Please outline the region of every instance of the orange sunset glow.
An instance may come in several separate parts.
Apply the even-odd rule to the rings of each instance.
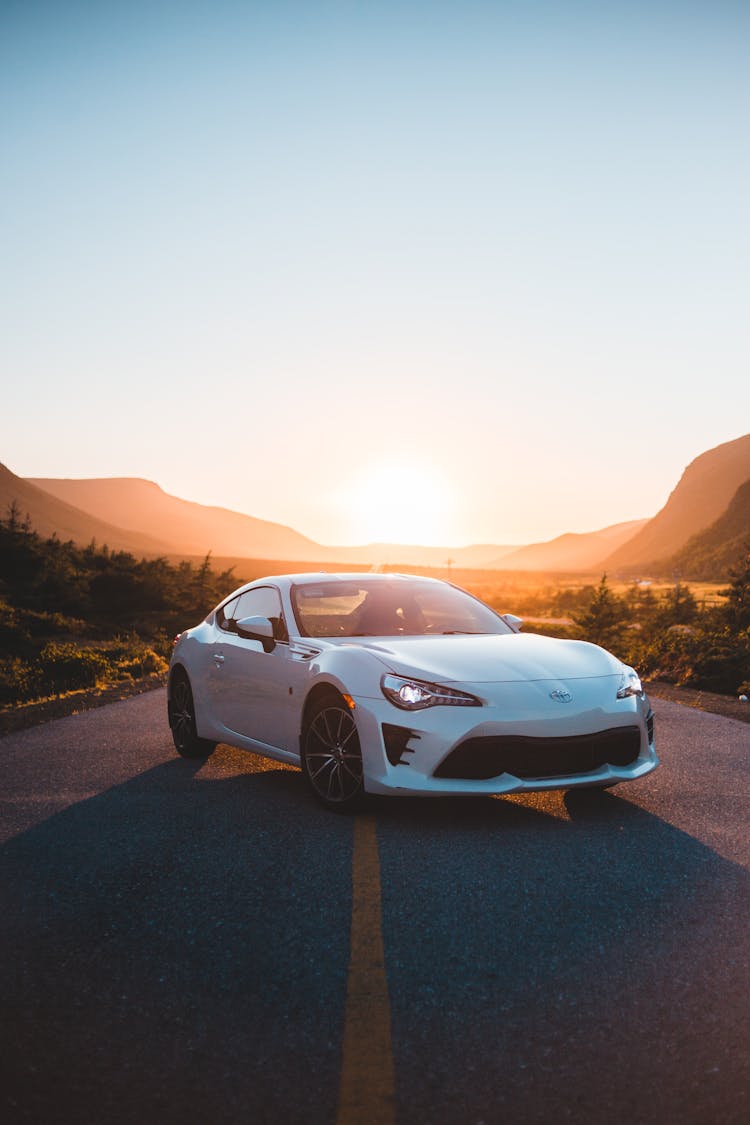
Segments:
[[[336,498],[340,511],[342,535],[345,542],[400,542],[436,546],[450,539],[454,518],[454,490],[442,474],[431,466],[396,459],[388,461],[374,461],[352,476]]]
[[[586,4],[558,22],[553,5],[537,20],[533,6],[480,5],[468,15],[457,5],[386,4],[372,19],[347,5],[265,5],[228,5],[218,0],[208,28],[195,13],[182,20],[177,43],[165,8],[143,27],[139,6],[98,5],[93,23],[74,5],[52,5],[38,21],[21,5],[7,9],[2,27],[4,118],[4,239],[2,460],[22,478],[145,478],[177,497],[286,525],[317,543],[352,546],[382,539],[457,548],[473,544],[521,545],[648,518],[662,508],[682,470],[699,453],[736,437],[747,368],[745,237],[750,178],[746,133],[747,73],[739,15],[670,17],[671,3],[588,19]]]

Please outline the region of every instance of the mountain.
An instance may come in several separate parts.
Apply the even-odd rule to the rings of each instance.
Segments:
[[[128,551],[138,556],[165,554],[168,550],[168,544],[162,539],[117,526],[106,520],[96,517],[56,497],[30,482],[13,474],[6,466],[0,464],[0,512],[4,517],[15,500],[23,520],[28,513],[32,527],[44,538],[57,534],[62,541],[72,540],[81,545],[86,545],[94,539],[100,546],[106,544],[110,549]]]
[[[726,578],[730,569],[737,564],[750,548],[750,478],[737,491],[725,512],[708,528],[692,537],[682,549],[663,564],[662,571],[669,574],[678,573],[681,577],[697,580],[722,580]]]
[[[702,454],[688,465],[664,507],[631,539],[612,553],[604,562],[605,569],[610,573],[653,569],[655,564],[677,554],[691,538],[711,526],[726,510],[740,486],[750,478],[750,433],[733,441],[722,444]]]
[[[97,518],[108,517],[121,526],[158,537],[169,544],[168,551],[173,554],[204,555],[211,550],[213,554],[297,561],[325,560],[329,557],[328,549],[283,525],[259,519],[223,508],[204,505],[170,495],[153,482],[139,478],[64,479],[49,478],[32,478],[31,484]]]
[[[71,479],[33,478],[24,482],[4,468],[0,483],[0,502],[6,506],[15,498],[42,535],[54,532],[83,544],[94,538],[116,549],[127,549],[135,553],[203,556],[210,550],[214,556],[360,566],[382,565],[471,568],[557,572],[602,570],[611,573],[645,570],[659,572],[670,566],[684,573],[721,571],[726,558],[734,557],[733,540],[742,534],[745,493],[734,500],[740,486],[750,479],[750,434],[700,454],[686,469],[663,509],[651,520],[620,523],[587,534],[564,534],[548,542],[519,547],[482,544],[459,548],[380,543],[351,547],[325,547],[288,527],[223,508],[207,506],[170,495],[153,482],[138,478]],[[692,546],[681,563],[677,558],[690,539],[709,529],[708,539]]]
[[[153,482],[139,478],[62,479],[54,478],[30,478],[30,483],[96,517],[106,517],[127,528],[138,529],[167,541],[169,554],[204,555],[209,549],[216,556],[365,565],[399,565],[443,567],[449,559],[458,567],[483,567],[515,547],[497,545],[477,545],[463,548],[431,547],[378,543],[352,547],[328,547],[315,542],[288,527],[222,508],[207,506],[170,495]]]
[[[506,570],[573,571],[583,572],[599,568],[606,557],[631,538],[647,524],[648,520],[636,520],[617,524],[589,533],[569,533],[561,535],[550,541],[530,545],[513,550],[493,562],[493,566]]]

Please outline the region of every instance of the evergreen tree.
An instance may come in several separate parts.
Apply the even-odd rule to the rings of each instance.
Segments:
[[[587,610],[572,619],[585,639],[609,649],[623,646],[624,629],[627,618],[627,610],[623,601],[614,594],[608,584],[605,573],[594,593],[593,598]]]
[[[635,608],[638,620],[644,625],[652,623],[658,612],[658,601],[650,585],[639,589]]]
[[[750,629],[750,542],[748,542],[746,551],[743,558],[737,566],[730,571],[731,585],[725,593],[728,599],[725,612],[728,625],[733,632],[739,632]]]
[[[658,615],[658,622],[664,629],[674,625],[680,625],[689,624],[695,621],[699,612],[697,601],[690,588],[682,584],[678,580],[673,588],[668,591]]]

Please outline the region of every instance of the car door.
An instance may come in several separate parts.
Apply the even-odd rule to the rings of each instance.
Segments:
[[[274,587],[260,586],[245,592],[231,606],[231,616],[222,621],[221,638],[214,647],[212,678],[215,686],[213,694],[215,712],[224,726],[240,735],[279,749],[292,749],[288,697],[297,670],[291,659],[279,592]],[[264,651],[262,642],[239,636],[235,622],[251,616],[268,617],[274,626],[275,646],[271,652]]]

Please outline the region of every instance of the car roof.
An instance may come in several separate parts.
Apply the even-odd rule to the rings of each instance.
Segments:
[[[367,571],[351,572],[334,572],[321,571],[317,572],[304,572],[263,577],[246,584],[243,588],[271,583],[285,586],[318,584],[322,582],[337,581],[352,582],[361,581],[365,579],[369,582],[386,582],[396,580],[414,580],[439,584],[441,580],[417,574],[388,573]]]
[[[366,579],[368,583],[373,582],[405,581],[412,580],[443,585],[443,580],[417,574],[388,573],[367,571],[351,572],[334,572],[320,571],[264,576],[245,583],[228,594],[222,601],[254,587],[272,584],[287,589],[293,585],[311,585],[332,581],[354,582]]]

